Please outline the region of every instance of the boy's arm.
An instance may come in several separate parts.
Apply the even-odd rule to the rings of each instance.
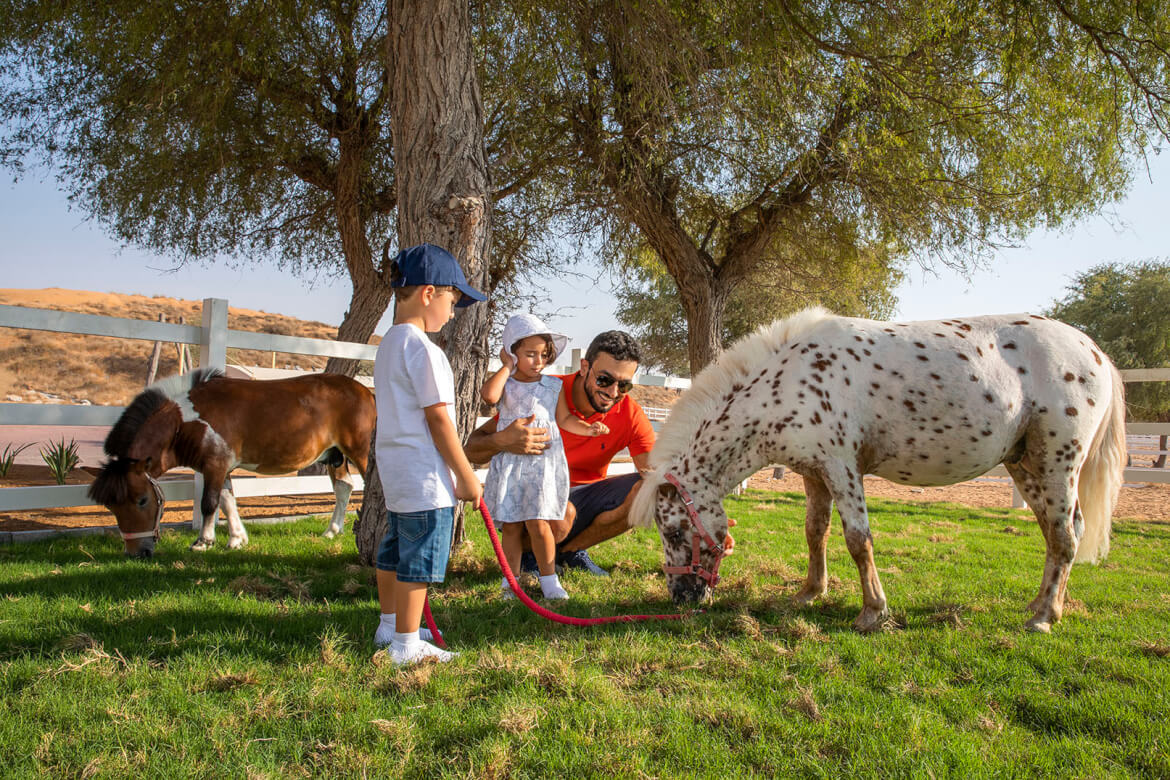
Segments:
[[[559,427],[574,434],[582,436],[600,436],[609,433],[609,428],[600,422],[588,423],[571,413],[568,407],[563,389],[558,396],[556,415],[556,420]]]
[[[483,488],[464,453],[455,427],[447,413],[444,402],[423,408],[424,416],[433,440],[444,461],[454,474],[456,483],[455,494],[458,499],[477,503],[482,496]]]
[[[488,405],[495,405],[501,398],[505,384],[510,375],[514,361],[510,353],[501,348],[500,356],[502,364],[501,368],[495,372],[486,380],[481,389],[481,397]]]

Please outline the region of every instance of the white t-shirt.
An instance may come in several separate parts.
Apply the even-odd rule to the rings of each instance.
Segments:
[[[374,370],[374,380],[377,409],[376,458],[387,509],[396,512],[414,512],[455,506],[454,477],[435,445],[425,419],[424,408],[443,402],[454,425],[455,421],[455,397],[453,375],[445,354],[414,324],[398,324],[388,330],[377,351]]]

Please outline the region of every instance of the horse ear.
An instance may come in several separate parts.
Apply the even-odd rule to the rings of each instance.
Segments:
[[[677,493],[677,490],[672,483],[663,481],[657,488],[659,497],[668,498],[673,494]]]
[[[169,447],[172,440],[176,434],[181,420],[181,416],[177,408],[171,409],[164,408],[152,415],[139,429],[126,455],[133,460],[148,461],[154,457],[160,457],[163,450]]]

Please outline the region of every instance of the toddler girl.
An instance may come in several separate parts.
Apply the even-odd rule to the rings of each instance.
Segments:
[[[480,394],[485,402],[498,405],[498,430],[518,419],[532,418],[528,426],[548,429],[549,444],[541,455],[525,455],[502,452],[491,459],[483,498],[502,535],[502,544],[508,564],[513,572],[519,572],[523,533],[527,529],[540,573],[540,581],[544,598],[568,599],[554,569],[555,540],[547,521],[563,519],[568,501],[569,485],[568,467],[560,434],[560,428],[582,436],[599,436],[609,433],[608,427],[599,422],[590,424],[572,414],[563,396],[561,380],[541,373],[567,346],[567,336],[550,332],[539,318],[529,314],[517,314],[506,323],[500,355],[503,366],[485,382]],[[512,595],[505,577],[502,586],[507,598]]]

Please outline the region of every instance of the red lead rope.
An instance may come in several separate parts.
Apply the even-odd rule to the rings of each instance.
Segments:
[[[532,611],[551,621],[574,626],[589,626],[613,623],[626,623],[656,620],[675,620],[689,617],[696,612],[668,614],[644,615],[621,615],[592,618],[580,618],[562,615],[552,611],[538,604],[523,591],[508,565],[496,530],[489,511],[481,498],[477,508],[483,517],[485,524],[499,563],[506,579],[514,594]],[[428,601],[424,605],[424,618],[439,647],[446,647],[432,617]]]

